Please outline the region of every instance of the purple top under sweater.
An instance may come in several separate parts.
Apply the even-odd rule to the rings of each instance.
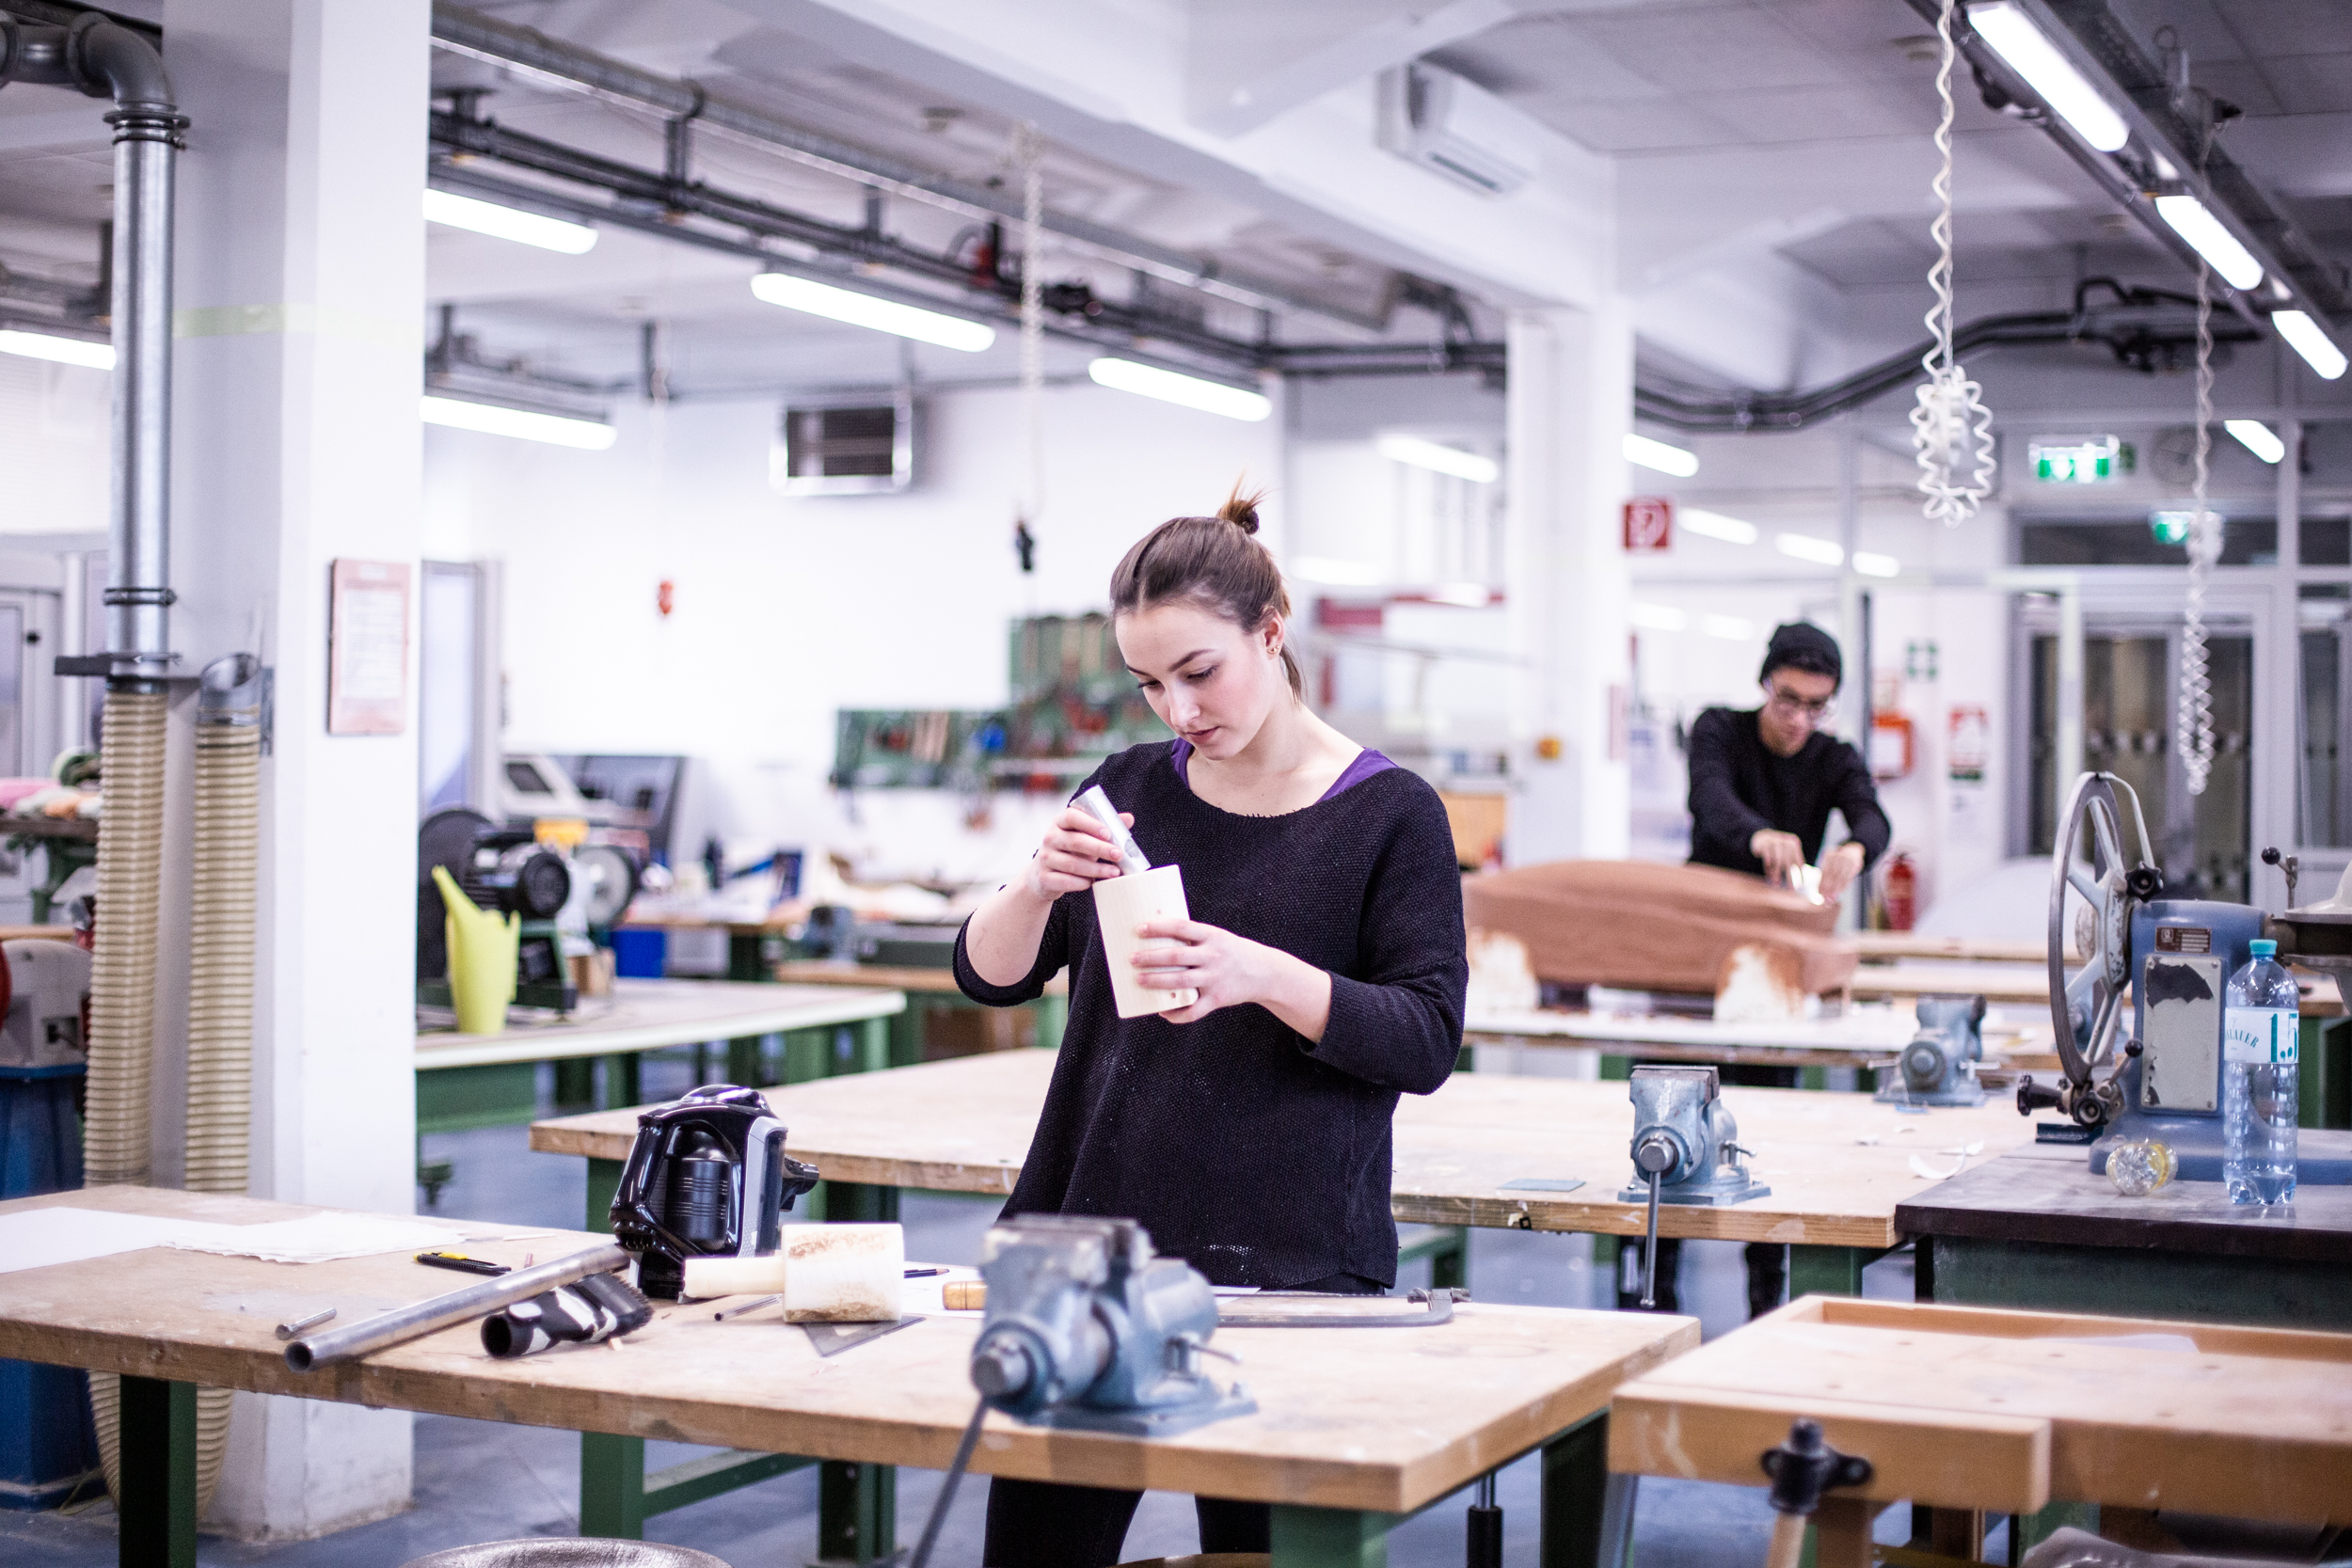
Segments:
[[[1398,765],[1375,749],[1364,748],[1318,800],[1317,804],[1329,800],[1366,779]],[[1194,749],[1189,741],[1180,736],[1173,741],[1170,755],[1175,773],[1189,788],[1188,759]]]

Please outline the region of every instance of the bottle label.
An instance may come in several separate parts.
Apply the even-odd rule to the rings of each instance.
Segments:
[[[2230,1007],[2225,1023],[2225,1059],[2233,1064],[2287,1065],[2298,1062],[2298,1015],[2296,1008]]]

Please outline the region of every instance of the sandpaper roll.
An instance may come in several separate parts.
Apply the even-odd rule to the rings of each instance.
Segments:
[[[691,1257],[684,1260],[683,1295],[697,1299],[710,1299],[723,1296],[773,1294],[783,1291],[787,1259],[782,1253],[750,1258],[730,1256]]]
[[[892,1322],[900,1318],[905,1258],[903,1227],[897,1224],[787,1226],[784,1232],[783,1313],[787,1322]]]
[[[701,1300],[734,1295],[781,1294],[786,1322],[892,1322],[900,1317],[905,1257],[903,1227],[896,1224],[787,1225],[779,1253],[759,1257],[694,1257],[684,1260],[684,1295]]]

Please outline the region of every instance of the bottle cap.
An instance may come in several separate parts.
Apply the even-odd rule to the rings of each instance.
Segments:
[[[2274,957],[2277,951],[2277,941],[2268,939],[2253,939],[2249,945],[2249,954],[2256,958],[2268,958]]]

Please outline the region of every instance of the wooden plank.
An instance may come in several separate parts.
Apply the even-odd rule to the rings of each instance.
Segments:
[[[1631,1105],[1625,1084],[1459,1073],[1432,1097],[1405,1097],[1395,1117],[1392,1212],[1403,1222],[1627,1235],[1643,1233],[1645,1206],[1617,1198],[1630,1176]],[[1909,1167],[1915,1151],[1938,1170],[1958,1163],[1946,1149],[1981,1141],[1988,1154],[2031,1140],[2033,1124],[1998,1098],[1981,1107],[1907,1114],[1861,1095],[1733,1087],[1724,1092],[1772,1195],[1729,1208],[1664,1205],[1660,1224],[1662,1235],[1883,1249],[1897,1244],[1896,1205],[1929,1183]],[[789,1150],[841,1181],[1005,1195],[1018,1179],[1057,1055],[1038,1051],[987,1055],[769,1090],[770,1102],[789,1129]],[[543,1151],[622,1161],[635,1136],[635,1112],[616,1111],[534,1123],[531,1147]],[[1509,1180],[1578,1177],[1586,1184],[1568,1194],[1504,1189]]]
[[[962,995],[952,971],[946,969],[871,965],[841,961],[790,960],[771,965],[772,977],[779,982],[808,985],[892,989],[922,994]],[[1045,994],[1066,997],[1068,989],[1066,971],[1046,982]]]
[[[2022,940],[1927,935],[1915,932],[1864,931],[1850,934],[1866,963],[1908,959],[1936,959],[1968,963],[1984,962],[2028,964],[2046,961],[2047,941],[2041,939]]]
[[[2270,1208],[2232,1205],[2217,1182],[2175,1182],[2140,1198],[2121,1196],[2105,1176],[2090,1172],[2086,1150],[2074,1147],[2062,1160],[2023,1150],[1979,1164],[1952,1180],[1910,1196],[1897,1207],[1896,1223],[1906,1235],[1981,1238],[2002,1242],[2161,1250],[2270,1259],[2352,1262],[2352,1185],[2302,1185],[2292,1204]],[[2306,1130],[2298,1136],[2305,1152],[2352,1153],[2352,1132]]]
[[[1638,1409],[1645,1431],[1678,1436],[1674,1451],[1654,1434],[1625,1449],[1626,1468],[1729,1480],[1751,1477],[1756,1437],[1802,1415],[1821,1418],[1834,1445],[1892,1467],[1889,1479],[1869,1495],[1895,1497],[1937,1462],[1939,1442],[1977,1453],[1985,1469],[1949,1474],[1917,1501],[2031,1513],[2031,1497],[2008,1490],[2016,1475],[1977,1450],[1999,1446],[1988,1433],[2008,1420],[2048,1424],[2048,1498],[2316,1523],[2352,1522],[2352,1337],[2090,1316],[1813,1298],[1762,1318],[1621,1388],[1611,1424]],[[2111,1340],[2150,1335],[2180,1336],[2194,1349]]]
[[[895,991],[689,980],[619,979],[607,1007],[587,1003],[565,1022],[516,1024],[498,1036],[469,1036],[448,1031],[419,1033],[413,1063],[418,1070],[616,1054],[671,1046],[819,1027],[892,1015],[904,1010],[905,998]]]
[[[819,1358],[800,1332],[759,1314],[718,1324],[707,1307],[660,1307],[651,1325],[618,1345],[563,1349],[514,1361],[490,1360],[470,1325],[307,1376],[288,1370],[273,1328],[288,1297],[341,1302],[351,1314],[444,1292],[453,1279],[396,1254],[299,1266],[158,1249],[0,1275],[0,1355],[255,1391],[845,1462],[946,1468],[974,1403],[965,1368],[978,1319],[937,1316],[832,1360]],[[1216,1343],[1237,1355],[1261,1411],[1151,1443],[990,1418],[972,1465],[978,1472],[1089,1485],[1168,1490],[1326,1508],[1409,1513],[1605,1407],[1616,1385],[1697,1345],[1695,1319],[1475,1305],[1440,1329],[1227,1330]],[[0,1214],[38,1206],[98,1207],[243,1224],[317,1212],[240,1197],[110,1187],[0,1204]],[[467,1250],[501,1262],[555,1256],[598,1238],[482,1225]]]
[[[1915,998],[1925,995],[1984,995],[1991,1003],[2048,1003],[2047,968],[2042,965],[2005,965],[1987,963],[1919,963],[1894,965],[1866,965],[1857,970],[1847,989],[1854,998]]]

